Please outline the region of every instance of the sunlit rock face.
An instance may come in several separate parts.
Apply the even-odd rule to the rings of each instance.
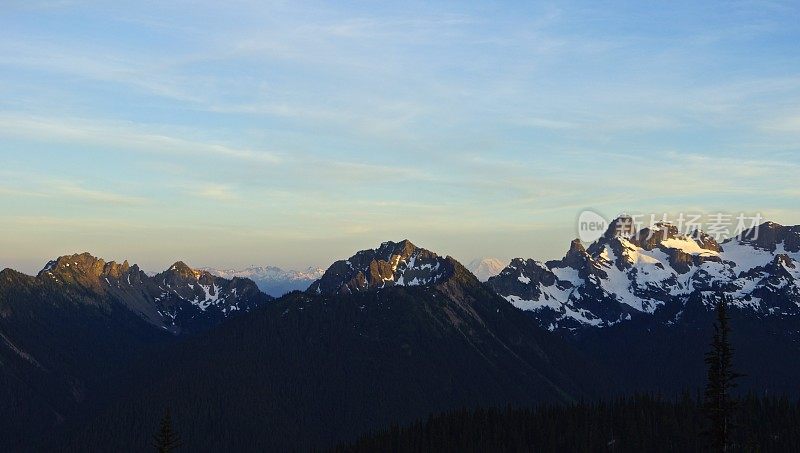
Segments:
[[[542,325],[552,330],[560,329],[575,330],[588,327],[605,327],[645,317],[660,317],[666,324],[681,316],[683,306],[690,301],[699,301],[707,306],[713,295],[728,294],[733,298],[736,307],[767,317],[788,317],[800,315],[800,290],[797,285],[800,274],[800,226],[787,227],[768,222],[720,244],[701,230],[688,235],[680,233],[677,227],[668,223],[661,223],[637,231],[627,217],[614,220],[602,237],[585,248],[578,240],[574,240],[564,258],[544,263],[533,260],[514,259],[502,272],[487,282],[495,291],[518,307],[533,312]]]
[[[417,247],[408,240],[397,242],[384,242],[378,248],[360,251],[348,259],[334,262],[326,271],[321,278],[313,283],[308,289],[309,293],[324,294],[346,294],[395,286],[420,286],[434,284],[442,281],[453,274],[455,269],[451,258],[442,257],[430,251]]]
[[[176,262],[165,271],[150,277],[135,264],[108,262],[86,253],[60,257],[48,263],[35,278],[52,290],[64,294],[70,294],[87,303],[105,305],[119,304],[143,318],[150,323],[175,333],[197,332],[214,326],[229,316],[248,311],[272,298],[263,294],[251,280],[236,277],[229,279],[215,276],[208,272],[191,268],[183,262]]]

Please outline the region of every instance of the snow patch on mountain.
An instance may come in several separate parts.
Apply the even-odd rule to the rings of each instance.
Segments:
[[[755,231],[748,231],[721,244],[699,231],[689,235],[679,233],[676,227],[667,223],[661,223],[639,231],[618,228],[626,219],[621,218],[612,223],[605,235],[585,248],[576,240],[564,259],[543,263],[533,260],[515,259],[497,275],[488,280],[488,284],[500,295],[519,308],[535,312],[542,324],[552,329],[562,328],[573,329],[590,326],[603,327],[627,321],[639,316],[650,316],[667,306],[680,308],[691,297],[706,297],[723,292],[734,296],[734,305],[767,314],[780,312],[800,315],[800,227],[785,227],[772,223],[762,225],[763,236],[759,237]]]

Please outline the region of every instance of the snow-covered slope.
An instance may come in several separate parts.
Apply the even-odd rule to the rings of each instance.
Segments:
[[[303,271],[287,270],[273,266],[256,266],[238,270],[231,269],[227,270],[210,268],[206,268],[200,269],[210,273],[216,276],[231,279],[235,277],[244,278],[248,278],[254,281],[262,291],[274,297],[278,297],[288,292],[295,290],[305,291],[311,283],[322,276],[325,270],[317,267],[309,267]]]
[[[680,317],[680,307],[691,299],[700,300],[713,294],[724,293],[732,295],[737,306],[751,310],[763,316],[800,316],[800,227],[787,227],[768,222],[741,235],[719,244],[711,237],[698,231],[690,235],[680,234],[676,226],[663,223],[639,231],[619,227],[632,221],[624,217],[614,221],[604,236],[585,249],[578,239],[574,241],[564,259],[543,263],[529,259],[515,259],[497,276],[489,279],[488,284],[499,294],[520,308],[533,311],[542,324],[551,329],[608,326],[645,316],[668,312]]]
[[[483,282],[487,281],[490,277],[497,275],[509,264],[508,260],[502,260],[498,258],[484,257],[486,258],[478,258],[470,262],[466,267],[471,272],[481,281]]]

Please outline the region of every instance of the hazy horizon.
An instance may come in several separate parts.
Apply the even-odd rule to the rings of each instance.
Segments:
[[[257,2],[141,2],[134,6],[76,1],[11,1],[0,15],[0,266],[33,273],[55,256],[86,251],[109,260],[129,260],[155,272],[180,259],[195,267],[241,268],[250,265],[274,265],[289,269],[322,266],[388,240],[408,240],[466,263],[479,256],[560,258],[576,235],[575,220],[583,208],[612,216],[622,212],[759,212],[767,219],[787,225],[800,224],[796,180],[800,164],[800,6],[791,2],[677,2],[666,4],[555,2],[541,5],[443,2],[389,6],[369,3]]]
[[[273,266],[281,268],[282,270],[303,271],[309,268],[320,268],[325,269],[336,260],[347,259],[358,251],[377,247],[381,244],[375,244],[365,245],[339,256],[331,257],[328,261],[324,262],[293,265],[284,265],[276,264],[267,260],[239,265],[220,265],[212,263],[196,263],[180,257],[165,261],[140,261],[135,258],[122,256],[110,255],[105,255],[86,250],[59,253],[37,262],[34,257],[22,262],[21,266],[11,266],[0,260],[0,270],[8,268],[30,275],[36,275],[51,260],[61,257],[75,254],[88,253],[107,262],[112,261],[120,263],[127,260],[130,265],[137,264],[147,273],[156,273],[166,270],[172,265],[181,261],[195,269],[206,268],[221,270],[244,270],[251,267],[258,267]],[[468,258],[453,257],[466,266],[475,260],[494,258],[507,261],[512,258],[501,256],[491,256],[485,255]],[[411,240],[416,245],[423,248],[427,247]],[[566,243],[564,251],[569,247]],[[432,251],[439,253],[434,248]],[[441,255],[448,255],[446,252]]]

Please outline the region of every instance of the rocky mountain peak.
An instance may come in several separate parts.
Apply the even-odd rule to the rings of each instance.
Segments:
[[[381,244],[377,251],[378,256],[385,256],[387,261],[393,256],[397,256],[403,259],[408,257],[417,250],[417,247],[407,239],[397,242],[388,241]]]
[[[135,265],[131,267],[126,259],[122,264],[112,261],[107,262],[88,253],[88,251],[80,254],[66,255],[51,261],[37,274],[39,278],[48,278],[54,280],[74,281],[86,284],[93,284],[103,278],[119,279],[129,274],[140,274],[140,269]]]
[[[646,250],[652,250],[660,245],[664,241],[671,239],[677,238],[680,234],[678,227],[670,223],[660,222],[651,226],[643,228],[631,236],[630,241],[636,245]]]
[[[712,251],[716,252],[720,252],[722,249],[719,243],[711,236],[700,230],[696,230],[689,235],[698,243],[698,245],[703,249]]]
[[[633,217],[626,215],[622,215],[611,221],[603,237],[610,239],[616,237],[630,237],[636,233],[636,227]]]
[[[581,267],[586,263],[588,255],[587,251],[579,239],[573,239],[570,244],[569,250],[565,256],[561,261],[561,265],[572,267],[577,269]]]
[[[177,261],[171,266],[165,272],[185,278],[193,278],[195,279],[199,276],[200,272],[193,269],[186,264],[182,261]]]
[[[781,312],[785,317],[800,312],[800,288],[800,227],[786,227],[773,223],[762,224],[757,231],[747,231],[740,237],[731,238],[720,245],[714,238],[700,231],[685,235],[675,224],[658,223],[637,232],[625,217],[614,220],[604,235],[585,249],[574,240],[564,258],[545,263],[544,269],[537,269],[534,261],[516,260],[488,283],[502,296],[520,308],[535,311],[545,327],[570,329],[589,326],[608,326],[645,316],[655,316],[661,311],[679,311],[688,300],[699,300],[705,292],[726,292],[732,295],[740,306],[769,316]],[[776,310],[774,304],[778,301],[793,301]]]
[[[151,277],[146,274],[136,265],[130,265],[127,260],[119,263],[113,261],[107,262],[88,253],[61,256],[49,262],[36,277],[39,281],[56,286],[59,290],[70,294],[89,304],[111,305],[119,303],[151,323],[174,332],[198,331],[212,326],[232,314],[247,311],[272,298],[260,292],[252,280],[245,278],[228,279],[214,276],[208,272],[194,270],[182,261],[178,261],[165,271]]]
[[[308,292],[320,294],[347,294],[362,291],[379,289],[392,286],[422,286],[440,282],[454,273],[454,260],[441,257],[430,251],[417,247],[407,239],[399,242],[386,241],[377,248],[359,251],[347,260],[340,260],[332,264],[325,272],[322,277],[310,285]]]
[[[800,251],[800,225],[796,226],[785,226],[772,222],[765,222],[758,226],[744,231],[738,236],[725,241],[724,244],[733,240],[751,245],[756,248],[775,252],[781,245],[784,251],[795,253]]]
[[[33,278],[25,274],[19,272],[10,268],[4,268],[0,273],[0,284],[11,285],[20,280],[29,280]]]

